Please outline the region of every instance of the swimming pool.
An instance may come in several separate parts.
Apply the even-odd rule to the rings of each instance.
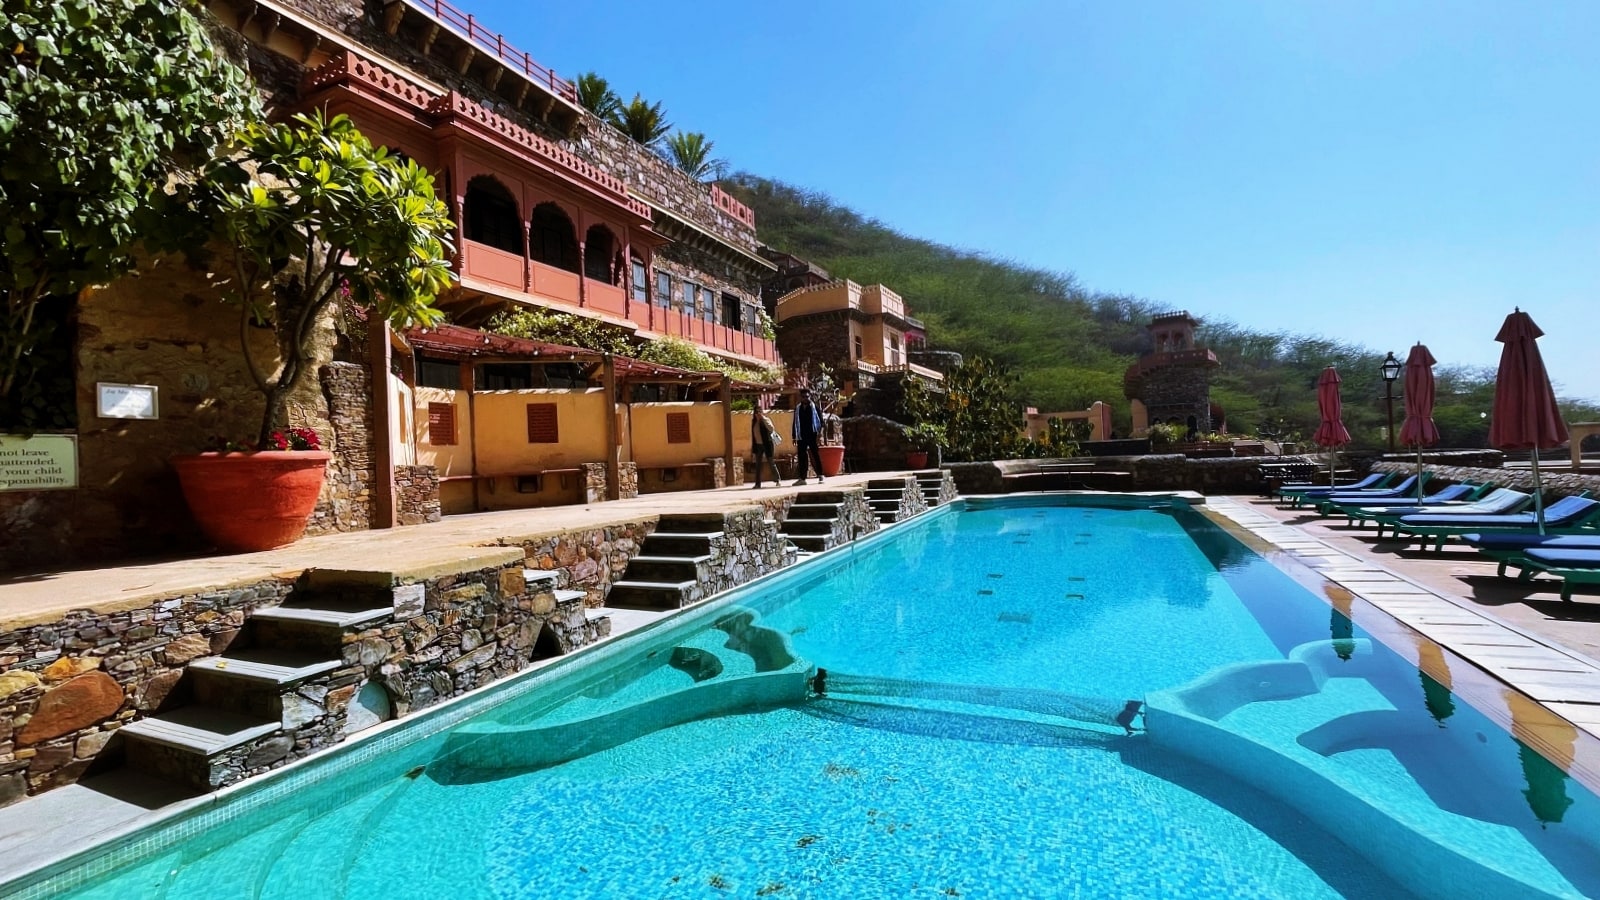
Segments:
[[[1016,500],[933,513],[718,599],[674,623],[588,653],[589,663],[529,675],[344,752],[245,787],[224,803],[130,840],[25,889],[30,896],[108,897],[973,896],[1577,896],[1600,893],[1596,797],[1462,699],[1185,505],[1080,507]],[[1130,735],[1116,720],[1132,700],[1146,703]],[[828,670],[826,695],[812,692],[814,666]]]

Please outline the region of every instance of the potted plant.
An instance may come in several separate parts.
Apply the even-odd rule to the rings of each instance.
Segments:
[[[944,426],[928,422],[919,422],[905,428],[905,437],[917,449],[908,451],[906,455],[906,465],[912,469],[923,469],[928,465],[929,455],[942,447],[946,434]]]
[[[230,299],[238,303],[245,365],[265,401],[256,441],[173,460],[192,513],[211,539],[227,550],[265,550],[297,540],[314,508],[329,455],[313,432],[288,427],[289,397],[306,386],[318,360],[317,339],[338,307],[351,302],[369,310],[369,322],[396,325],[429,324],[441,318],[432,303],[452,279],[448,259],[450,220],[426,170],[372,145],[344,115],[326,118],[320,112],[281,123],[251,125],[241,135],[236,154],[213,162],[206,181],[216,189],[221,231],[230,252]],[[270,355],[251,345],[253,327],[269,329],[276,345]],[[290,489],[289,482],[316,484],[318,491]],[[241,520],[260,520],[261,529],[244,528]]]

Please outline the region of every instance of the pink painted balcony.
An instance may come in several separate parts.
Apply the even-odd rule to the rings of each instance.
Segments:
[[[580,305],[580,276],[576,273],[568,271],[536,261],[530,261],[532,276],[532,293],[544,298],[574,306]]]
[[[488,282],[520,292],[526,289],[524,260],[520,255],[506,252],[471,240],[464,240],[465,276]]]
[[[603,282],[585,278],[584,285],[586,305],[593,309],[620,317],[625,317],[627,313],[624,289]]]

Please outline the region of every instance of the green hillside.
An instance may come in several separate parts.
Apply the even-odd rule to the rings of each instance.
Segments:
[[[990,357],[1008,366],[1019,378],[1017,402],[1045,409],[1083,409],[1098,399],[1113,405],[1119,430],[1129,427],[1128,404],[1122,393],[1122,372],[1148,346],[1143,326],[1153,314],[1172,310],[1158,302],[1134,297],[1085,291],[1069,273],[1044,270],[903,235],[820,194],[741,172],[721,184],[754,209],[764,243],[822,265],[834,275],[865,283],[882,282],[900,293],[928,327],[930,347]],[[1308,437],[1318,424],[1314,384],[1324,366],[1337,365],[1343,379],[1345,422],[1359,445],[1381,446],[1385,416],[1380,352],[1311,336],[1256,332],[1209,318],[1203,309],[1188,310],[1204,322],[1200,339],[1223,363],[1213,380],[1213,400],[1223,406],[1232,432]],[[1438,423],[1448,446],[1480,446],[1485,442],[1494,372],[1440,367]],[[1576,403],[1568,420],[1600,417],[1600,408]],[[1396,402],[1397,425],[1404,411]]]

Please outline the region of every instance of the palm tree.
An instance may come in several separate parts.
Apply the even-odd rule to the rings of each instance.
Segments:
[[[611,121],[615,120],[621,107],[620,97],[610,88],[608,80],[591,71],[579,75],[576,84],[577,96],[580,104],[598,117]]]
[[[671,124],[664,119],[661,102],[650,104],[643,99],[642,95],[636,94],[631,102],[621,106],[613,121],[616,126],[635,141],[646,146],[653,146],[671,130]]]
[[[695,180],[712,180],[723,177],[728,167],[726,161],[712,158],[711,153],[715,143],[706,139],[704,133],[691,133],[679,131],[667,139],[667,149],[674,164]]]

